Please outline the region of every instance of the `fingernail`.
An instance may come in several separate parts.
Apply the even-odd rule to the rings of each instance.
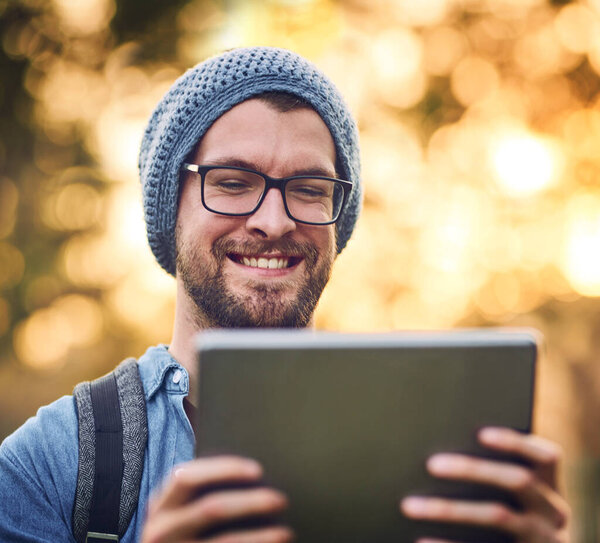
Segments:
[[[490,443],[497,443],[502,440],[503,433],[500,429],[489,427],[482,429],[479,433],[479,438],[483,441]]]
[[[246,459],[245,462],[246,463],[245,468],[250,475],[259,475],[261,474],[263,470],[261,465],[256,461],[251,459]]]
[[[276,495],[275,493],[276,500],[278,503],[278,505],[288,507],[289,505],[289,501],[286,495],[278,491],[275,491]]]
[[[423,515],[427,510],[427,500],[423,498],[415,497],[409,497],[402,500],[401,504],[401,508],[404,513],[408,515],[412,515],[419,516]]]
[[[427,467],[429,471],[435,473],[440,474],[448,472],[453,468],[453,460],[447,455],[438,454],[431,457],[427,461]]]

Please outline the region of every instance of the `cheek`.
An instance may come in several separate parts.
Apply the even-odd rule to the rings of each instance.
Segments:
[[[229,218],[217,215],[205,209],[201,201],[201,195],[199,190],[195,184],[188,182],[183,186],[178,209],[177,222],[177,227],[182,239],[185,243],[192,244],[197,247],[206,246],[210,246],[214,240],[230,231],[234,226]]]
[[[335,225],[331,225],[327,226],[319,226],[311,227],[311,231],[309,232],[310,240],[318,250],[321,259],[334,259],[336,252],[336,236]]]
[[[183,185],[181,186],[177,211],[176,228],[182,242],[188,243],[190,239],[189,232],[195,229],[194,223],[196,222],[199,214],[198,204],[202,205],[200,199],[200,193],[196,194],[194,184],[190,179],[182,180]]]
[[[324,246],[326,246],[328,250],[333,252],[335,255],[335,250],[337,242],[337,232],[334,224],[329,226],[325,227],[325,231],[323,235],[324,239]]]

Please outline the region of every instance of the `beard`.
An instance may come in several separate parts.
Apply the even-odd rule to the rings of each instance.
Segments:
[[[319,262],[319,252],[313,244],[288,240],[280,240],[274,243],[253,241],[239,242],[223,237],[217,239],[211,249],[211,261],[204,257],[190,244],[180,242],[180,234],[176,231],[176,266],[186,292],[195,307],[194,321],[198,328],[212,327],[239,328],[255,327],[296,328],[308,326],[323,290],[329,279],[335,254],[333,244]],[[296,255],[303,258],[306,273],[300,284],[295,281],[279,281],[270,285],[268,279],[262,281],[250,280],[246,282],[244,292],[235,292],[228,286],[224,266],[229,254],[262,254],[271,252]],[[297,294],[290,299],[289,293],[295,290]]]

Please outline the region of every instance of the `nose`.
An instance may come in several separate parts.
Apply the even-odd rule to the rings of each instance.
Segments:
[[[281,238],[296,229],[296,223],[286,213],[281,192],[277,188],[272,188],[268,190],[262,203],[258,210],[248,217],[246,224],[246,228],[254,235],[269,241],[274,241]]]

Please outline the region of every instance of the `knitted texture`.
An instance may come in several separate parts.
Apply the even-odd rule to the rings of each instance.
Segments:
[[[124,465],[119,510],[119,535],[124,535],[137,508],[144,463],[144,457],[147,443],[148,427],[145,397],[136,359],[130,358],[124,361],[115,368],[114,372],[117,383],[123,430],[123,455]]]
[[[115,406],[104,406],[104,409],[119,409],[123,430],[123,470],[119,508],[118,532],[123,537],[137,508],[148,434],[145,397],[136,359],[130,358],[120,363],[113,372],[117,385],[119,404]],[[77,384],[73,394],[78,417],[79,453],[77,485],[72,517],[73,532],[77,543],[85,543],[87,534],[93,498],[96,461],[96,432],[90,382]]]
[[[72,515],[72,523],[74,536],[78,543],[85,543],[93,493],[95,469],[95,428],[89,381],[77,385],[73,392],[78,419],[79,455],[76,493]]]
[[[207,60],[190,69],[178,79],[156,107],[148,123],[140,148],[139,165],[148,241],[158,263],[170,274],[175,275],[175,233],[180,173],[180,169],[187,156],[215,121],[234,106],[256,95],[270,91],[282,91],[296,95],[309,102],[328,127],[335,144],[340,177],[354,183],[347,206],[337,223],[337,253],[345,247],[355,225],[360,209],[362,197],[357,126],[342,97],[331,81],[307,60],[290,51],[276,48],[254,47],[235,49]]]

